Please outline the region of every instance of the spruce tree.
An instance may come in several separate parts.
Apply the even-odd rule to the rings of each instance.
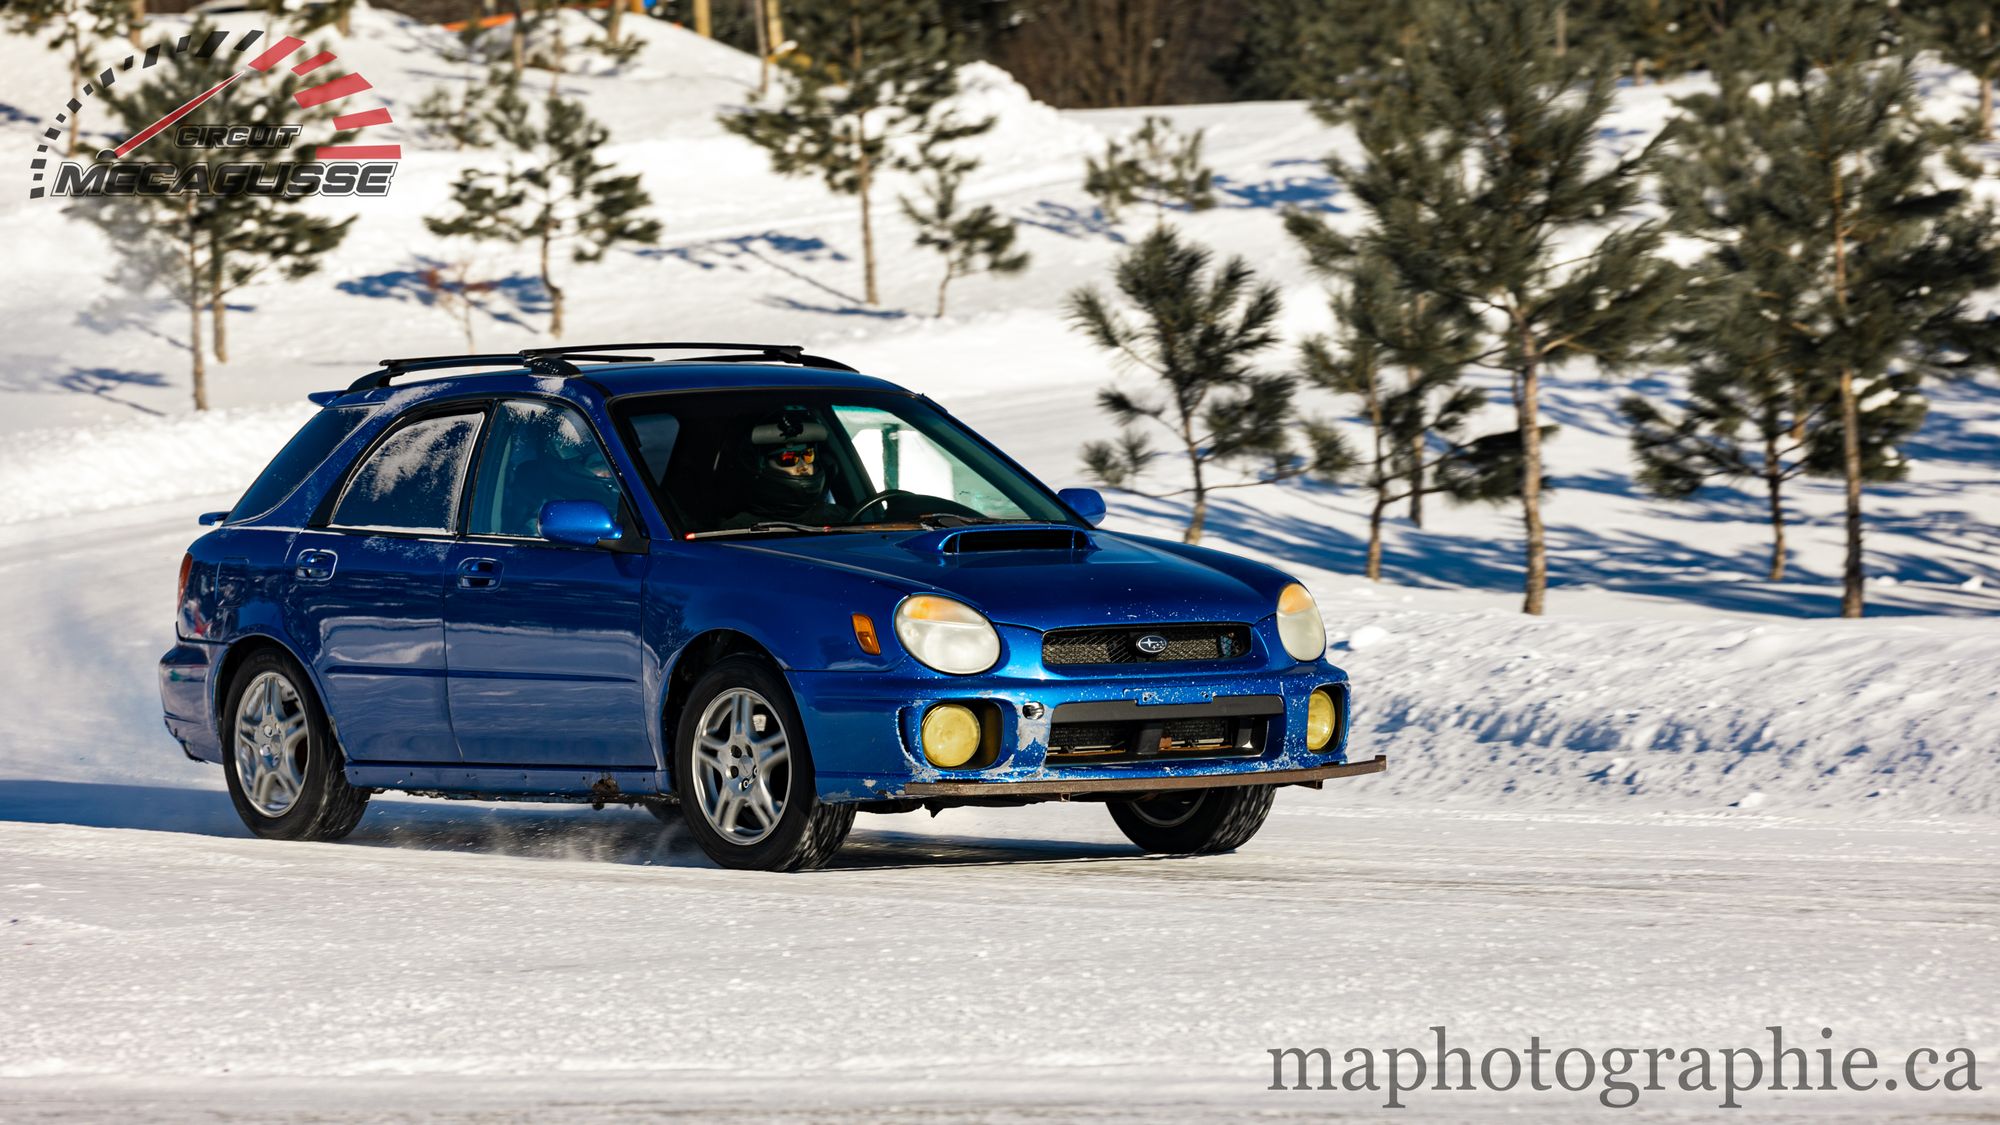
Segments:
[[[952,153],[943,145],[926,145],[921,160],[920,201],[903,195],[900,200],[904,213],[916,231],[917,246],[936,250],[944,259],[945,271],[938,289],[936,316],[945,316],[948,287],[957,277],[980,271],[1004,275],[1020,273],[1028,266],[1029,253],[1016,247],[1018,228],[988,203],[966,209],[958,196],[965,176],[976,166],[978,161]]]
[[[141,0],[12,0],[0,8],[0,16],[13,30],[25,35],[51,34],[46,45],[64,55],[70,78],[70,101],[82,100],[81,88],[93,64],[93,54],[105,40],[132,32],[136,44],[136,29],[143,21],[143,11],[135,7]],[[73,159],[80,149],[81,109],[70,111],[65,154]]]
[[[573,263],[595,263],[617,245],[650,245],[659,239],[662,223],[640,213],[652,203],[637,174],[615,176],[613,166],[598,157],[610,134],[607,128],[587,115],[581,103],[550,93],[535,108],[509,80],[494,99],[485,119],[505,151],[502,170],[466,168],[452,187],[453,213],[425,219],[434,234],[508,243],[533,242],[537,250],[540,277],[551,303],[551,336],[563,333],[566,307],[564,290],[554,281],[553,262],[557,249],[566,248]]]
[[[1150,203],[1155,209],[1156,222],[1164,223],[1166,207],[1176,204],[1192,212],[1214,207],[1213,173],[1201,156],[1205,129],[1181,135],[1165,117],[1148,115],[1139,130],[1127,140],[1110,139],[1102,156],[1086,156],[1085,192],[1095,198],[1106,219],[1116,224],[1124,208],[1140,202]]]
[[[1424,6],[1425,31],[1409,54],[1407,74],[1351,106],[1363,158],[1328,161],[1373,221],[1363,245],[1389,262],[1410,291],[1471,309],[1485,326],[1481,359],[1509,373],[1519,449],[1518,492],[1525,532],[1524,612],[1543,613],[1547,581],[1547,542],[1542,512],[1543,472],[1541,401],[1544,379],[1578,356],[1610,369],[1639,357],[1661,330],[1659,311],[1673,297],[1677,271],[1656,253],[1662,234],[1655,224],[1614,225],[1633,207],[1658,143],[1601,162],[1595,147],[1614,94],[1613,66],[1553,49],[1553,5],[1545,0],[1473,0]]]
[[[1120,309],[1098,290],[1087,286],[1072,293],[1067,304],[1070,322],[1127,368],[1152,376],[1159,383],[1159,398],[1110,388],[1099,393],[1099,404],[1122,426],[1119,440],[1087,443],[1082,452],[1086,470],[1107,486],[1159,498],[1187,496],[1191,504],[1185,542],[1200,542],[1212,492],[1285,480],[1310,473],[1336,477],[1352,463],[1352,456],[1331,426],[1308,427],[1309,448],[1303,454],[1293,449],[1295,379],[1291,375],[1258,373],[1251,366],[1252,358],[1275,345],[1281,302],[1276,286],[1261,282],[1240,255],[1215,268],[1211,251],[1182,239],[1171,227],[1159,226],[1123,256],[1114,270],[1115,285],[1133,309]],[[1156,457],[1140,423],[1166,429],[1185,463],[1190,485],[1162,492],[1144,492],[1136,482]],[[1225,467],[1239,472],[1233,479],[1216,480],[1214,474]]]
[[[1972,315],[1970,296],[2000,282],[2000,249],[1994,242],[1992,209],[1975,204],[1962,178],[1965,166],[1945,132],[1924,119],[1911,56],[1879,57],[1885,26],[1880,10],[1847,0],[1786,12],[1762,48],[1776,51],[1780,67],[1720,125],[1744,169],[1738,177],[1702,191],[1703,225],[1738,226],[1733,243],[1787,255],[1786,269],[1802,279],[1782,362],[1832,407],[1831,423],[1809,432],[1808,468],[1844,480],[1846,557],[1843,568],[1842,616],[1858,617],[1865,611],[1863,498],[1867,482],[1900,477],[1906,468],[1895,444],[1922,416],[1921,380],[1991,362],[2000,333],[1993,318]]]
[[[1936,50],[1947,63],[1964,69],[1978,82],[1977,136],[1984,141],[1994,138],[1994,85],[2000,77],[2000,8],[1991,0],[1908,0],[1900,6],[1904,27],[1913,32],[1920,46]]]
[[[917,170],[922,144],[947,144],[986,132],[994,121],[960,122],[948,105],[958,91],[957,48],[935,16],[935,0],[822,0],[787,11],[785,29],[797,47],[781,59],[784,98],[776,106],[755,105],[721,118],[724,127],[768,151],[775,171],[784,175],[819,174],[832,191],[859,197],[866,304],[880,304],[872,207],[878,178],[886,172]]]

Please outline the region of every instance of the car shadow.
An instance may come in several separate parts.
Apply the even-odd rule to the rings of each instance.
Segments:
[[[585,805],[541,805],[392,799],[373,802],[359,827],[341,843],[354,846],[669,867],[714,867],[679,823],[663,824],[647,810],[619,805],[596,811]],[[250,839],[223,789],[49,780],[0,779],[0,821],[167,832],[227,839]],[[958,837],[876,830],[869,822],[883,819],[864,815],[829,870],[882,870],[978,865],[1149,859],[1132,846],[1033,838]]]

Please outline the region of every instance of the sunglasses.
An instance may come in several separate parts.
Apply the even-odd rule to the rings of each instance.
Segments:
[[[814,464],[816,454],[814,446],[808,445],[801,448],[787,448],[776,450],[766,455],[773,465],[785,468],[791,468],[802,464],[809,467]]]

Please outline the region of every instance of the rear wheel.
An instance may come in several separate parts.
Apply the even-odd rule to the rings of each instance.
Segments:
[[[340,839],[352,831],[365,811],[370,791],[347,784],[343,759],[326,717],[302,669],[290,657],[272,650],[251,655],[234,673],[222,712],[225,774],[232,801],[245,824],[255,835],[273,839],[323,841]]]
[[[1206,854],[1232,851],[1248,842],[1264,824],[1274,801],[1275,786],[1243,786],[1222,788],[1173,791],[1139,799],[1112,801],[1107,805],[1115,823],[1131,841],[1147,852],[1163,854]]]
[[[830,860],[853,826],[854,806],[824,804],[818,800],[811,757],[801,719],[782,680],[758,659],[738,656],[720,661],[695,684],[677,722],[672,773],[681,811],[698,845],[720,866],[740,869],[790,871],[817,868]]]

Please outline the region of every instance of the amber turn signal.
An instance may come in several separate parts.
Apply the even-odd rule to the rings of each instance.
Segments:
[[[879,655],[881,651],[879,640],[872,619],[867,615],[856,613],[851,616],[852,626],[857,643],[863,652],[872,655]]]

